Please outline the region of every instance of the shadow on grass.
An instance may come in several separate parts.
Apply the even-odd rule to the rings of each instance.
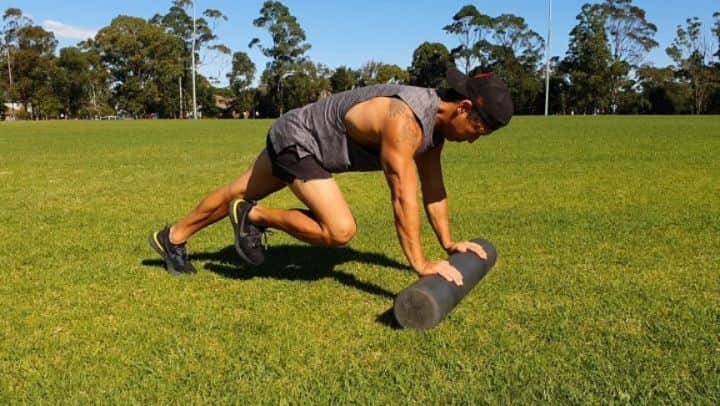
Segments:
[[[269,247],[265,263],[256,267],[246,267],[239,259],[234,247],[230,245],[217,252],[202,252],[189,255],[190,261],[209,261],[204,268],[226,278],[241,280],[248,280],[256,278],[266,278],[295,281],[314,281],[331,277],[344,285],[372,294],[389,298],[394,298],[394,293],[371,283],[360,281],[353,275],[334,268],[346,262],[358,262],[392,268],[409,272],[410,268],[381,254],[361,252],[348,247],[332,248],[307,246],[285,245]],[[164,267],[163,260],[147,259],[142,261],[142,265]],[[389,323],[386,313],[378,317],[377,322],[393,327]],[[391,313],[389,319],[394,322],[393,318]]]

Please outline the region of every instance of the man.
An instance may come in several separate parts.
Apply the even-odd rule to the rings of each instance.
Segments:
[[[481,246],[468,241],[455,242],[451,237],[448,219],[448,203],[441,170],[441,152],[445,140],[470,143],[509,123],[513,109],[508,87],[489,73],[469,78],[451,67],[447,76],[449,88],[438,92],[432,89],[398,85],[379,85],[360,88],[334,95],[281,116],[269,131],[266,147],[247,171],[238,179],[213,191],[183,220],[150,236],[150,245],[164,258],[167,271],[174,274],[195,273],[195,269],[188,260],[185,243],[193,234],[226,216],[230,218],[235,234],[235,246],[241,258],[250,265],[259,265],[265,260],[265,248],[262,243],[263,233],[269,228],[278,229],[312,245],[337,246],[349,243],[356,231],[356,223],[349,207],[331,174],[352,171],[383,170],[389,186],[399,242],[412,268],[420,275],[438,274],[457,285],[462,285],[462,274],[445,260],[427,260],[421,247],[419,206],[417,200],[418,177],[421,184],[424,206],[432,227],[441,245],[449,253],[470,251],[486,259],[486,254]],[[285,187],[289,188],[308,210],[281,210],[258,205],[257,201]]]

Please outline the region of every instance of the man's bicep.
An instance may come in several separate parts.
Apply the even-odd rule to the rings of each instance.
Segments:
[[[421,130],[414,117],[404,114],[387,121],[382,136],[380,156],[383,169],[387,175],[390,173],[398,173],[406,171],[411,168],[415,172],[414,155],[420,145],[422,138]]]

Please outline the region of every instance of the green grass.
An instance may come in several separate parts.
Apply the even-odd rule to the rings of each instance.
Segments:
[[[174,279],[163,271],[146,241],[148,233],[185,215],[209,190],[240,175],[262,147],[270,121],[134,122],[50,122],[0,123],[0,403],[143,403],[147,402],[180,403],[469,403],[720,403],[720,120],[716,117],[575,117],[543,119],[518,117],[506,130],[471,145],[448,144],[444,161],[454,237],[492,239],[501,257],[493,270],[437,329],[422,333],[392,328],[392,297],[416,278],[402,268],[405,261],[395,235],[388,192],[381,174],[347,174],[336,177],[357,218],[359,233],[346,249],[310,248],[280,233],[271,237],[270,263],[256,270],[234,265],[231,228],[226,220],[200,233],[188,244],[199,272],[195,277]],[[430,228],[424,224],[423,238],[429,257],[443,257]],[[287,191],[272,196],[263,203],[281,208],[299,205]]]

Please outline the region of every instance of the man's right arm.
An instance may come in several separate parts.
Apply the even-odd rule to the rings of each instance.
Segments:
[[[406,104],[398,100],[392,100],[388,117],[382,136],[381,151],[381,163],[390,189],[397,233],[402,248],[411,265],[419,275],[439,274],[448,280],[457,284],[462,285],[462,275],[446,261],[427,261],[422,248],[420,236],[420,210],[418,202],[418,179],[414,156],[422,140],[422,131],[412,112]]]

